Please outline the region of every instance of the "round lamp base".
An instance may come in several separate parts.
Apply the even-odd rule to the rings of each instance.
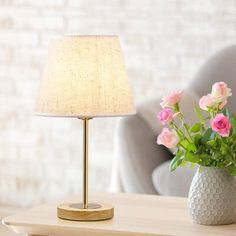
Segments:
[[[85,209],[81,203],[66,203],[59,205],[57,208],[57,216],[62,219],[66,220],[81,221],[95,221],[111,219],[113,217],[114,213],[114,209],[112,206],[105,204],[100,204],[90,203],[86,209]]]

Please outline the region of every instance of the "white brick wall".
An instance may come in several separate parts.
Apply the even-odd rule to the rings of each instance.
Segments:
[[[25,206],[37,204],[44,201],[61,197],[73,192],[81,191],[82,140],[82,125],[80,121],[71,119],[41,118],[33,115],[35,100],[49,41],[59,35],[71,33],[88,34],[119,34],[125,56],[127,68],[137,102],[153,96],[162,94],[167,90],[185,86],[193,76],[199,67],[211,53],[235,42],[236,32],[236,0],[88,0],[0,0],[0,128],[0,203]],[[114,127],[117,119],[93,119],[91,123],[91,150],[90,165],[91,171],[90,181],[92,190],[106,190],[109,184],[109,177],[112,158]]]

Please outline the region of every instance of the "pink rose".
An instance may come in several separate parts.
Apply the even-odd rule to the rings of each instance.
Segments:
[[[211,91],[212,96],[215,101],[215,102],[220,103],[226,101],[228,97],[232,95],[230,87],[229,89],[227,85],[225,82],[215,82],[217,83],[213,84],[212,89],[212,93]]]
[[[173,148],[178,144],[179,140],[179,138],[176,132],[174,131],[176,130],[170,130],[167,128],[163,128],[162,132],[158,135],[157,140],[157,144],[166,146],[168,148]]]
[[[217,114],[210,122],[211,127],[213,131],[217,132],[220,136],[224,137],[228,137],[230,132],[231,126],[231,125],[228,119],[224,114],[220,113],[221,114]]]
[[[165,97],[162,98],[162,102],[159,104],[163,107],[161,108],[172,107],[175,105],[180,102],[181,99],[183,94],[183,90],[178,90],[180,91],[176,91],[171,93]]]
[[[215,102],[211,94],[207,94],[209,95],[203,96],[201,97],[199,101],[199,105],[202,110],[208,111],[208,109],[213,107],[215,106]]]
[[[168,108],[166,108],[162,110],[158,113],[158,118],[160,122],[164,125],[172,121],[173,117],[173,114],[172,109]]]

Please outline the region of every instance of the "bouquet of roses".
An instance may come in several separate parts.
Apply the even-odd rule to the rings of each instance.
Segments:
[[[217,82],[212,87],[211,93],[204,96],[199,100],[199,105],[194,110],[199,121],[192,126],[190,126],[186,123],[184,115],[181,111],[180,102],[184,91],[176,91],[163,98],[160,104],[163,109],[159,112],[158,117],[159,121],[165,126],[157,138],[157,144],[166,146],[168,148],[175,148],[175,156],[172,160],[170,166],[171,171],[175,170],[178,166],[183,166],[190,162],[192,167],[196,164],[203,166],[225,168],[230,175],[236,175],[236,116],[230,114],[227,108],[225,108],[228,99],[232,94],[226,83],[222,82]],[[206,115],[202,114],[201,110],[205,111]]]

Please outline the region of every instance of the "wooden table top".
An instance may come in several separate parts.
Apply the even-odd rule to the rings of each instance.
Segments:
[[[73,196],[63,201],[46,204],[32,209],[3,219],[3,224],[9,227],[16,232],[24,233],[30,235],[76,236],[155,236],[179,235],[182,236],[228,236],[236,236],[236,224],[221,226],[205,226],[194,223],[190,217],[186,206],[187,202],[186,198],[169,197],[150,195],[143,195],[115,193],[97,193],[91,196],[91,202],[103,202],[111,204],[115,207],[115,215],[113,219],[105,221],[89,222],[79,222],[62,220],[57,218],[56,213],[56,207],[59,203],[68,202],[78,202],[79,196]]]

